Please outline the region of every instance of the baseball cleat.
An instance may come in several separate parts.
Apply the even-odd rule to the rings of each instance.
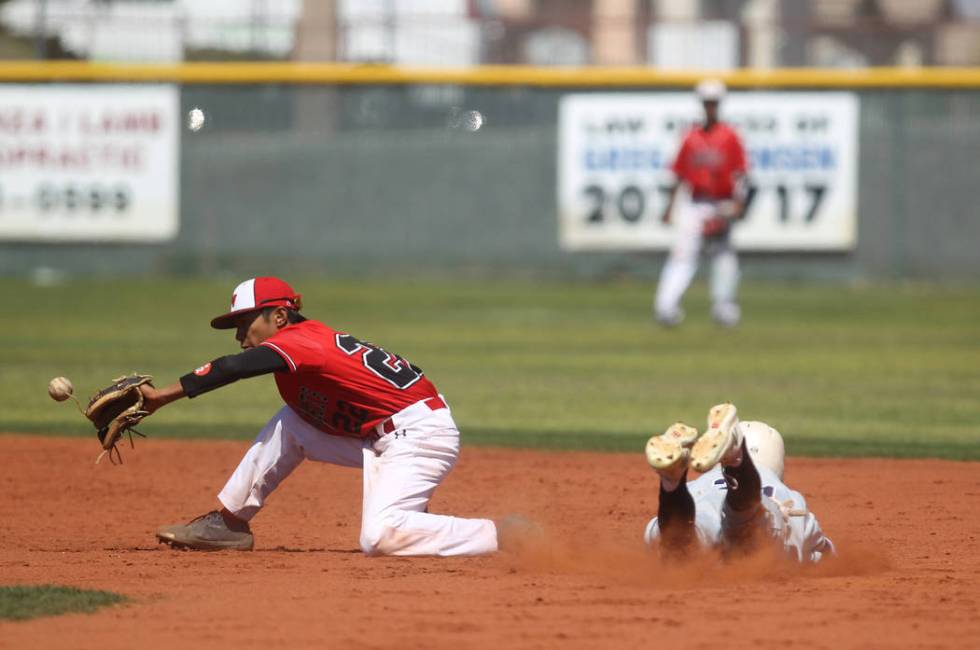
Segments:
[[[219,511],[212,511],[185,524],[164,526],[157,530],[156,535],[159,541],[175,548],[206,551],[229,550],[253,550],[254,538],[246,522],[233,523],[229,525]]]
[[[672,328],[680,326],[684,320],[685,314],[682,309],[678,309],[671,312],[661,312],[659,311],[655,313],[655,320],[662,326],[666,328]]]
[[[674,481],[678,481],[687,469],[691,448],[700,435],[697,429],[680,422],[672,424],[663,434],[652,436],[646,444],[645,452],[648,463],[662,476]]]
[[[741,447],[742,441],[736,407],[728,402],[714,406],[710,409],[707,422],[708,428],[691,449],[691,467],[700,472],[706,472],[720,462],[725,465],[737,462]]]
[[[739,305],[732,303],[721,303],[716,305],[712,309],[712,317],[718,325],[727,328],[734,328],[739,324],[741,316],[741,311]]]

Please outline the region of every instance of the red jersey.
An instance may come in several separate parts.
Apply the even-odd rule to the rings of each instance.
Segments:
[[[328,434],[362,438],[371,434],[375,426],[413,403],[438,395],[434,385],[423,375],[421,370],[402,358],[344,333],[338,332],[318,321],[308,320],[287,326],[260,344],[277,352],[287,363],[290,371],[274,373],[278,389],[283,400],[306,421]]]
[[[737,173],[745,173],[747,168],[746,155],[740,139],[733,129],[722,123],[716,123],[706,131],[703,126],[692,128],[685,136],[672,168],[677,177],[687,183],[694,197],[720,200],[732,198],[734,190],[734,178]]]

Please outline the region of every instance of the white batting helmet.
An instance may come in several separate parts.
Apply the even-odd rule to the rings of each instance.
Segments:
[[[697,84],[695,91],[702,102],[719,102],[725,97],[727,89],[724,83],[719,79],[706,79]]]
[[[782,481],[785,459],[785,448],[783,438],[779,432],[765,423],[756,421],[740,421],[739,426],[749,452],[753,460],[756,464],[765,466],[776,474]]]

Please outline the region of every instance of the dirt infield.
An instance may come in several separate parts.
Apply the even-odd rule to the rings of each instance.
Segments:
[[[842,552],[841,559],[812,569],[789,567],[760,558],[723,566],[705,557],[685,567],[664,566],[640,543],[643,527],[656,508],[656,478],[639,455],[464,449],[459,465],[432,501],[432,511],[488,517],[521,511],[544,524],[553,543],[546,550],[523,558],[507,555],[462,559],[368,558],[357,552],[360,472],[307,462],[284,484],[255,521],[256,552],[195,554],[156,545],[152,533],[157,525],[182,521],[213,508],[217,492],[247,446],[244,442],[182,442],[151,440],[124,452],[125,466],[94,465],[95,441],[0,435],[3,496],[0,507],[0,584],[53,583],[121,592],[133,602],[97,613],[0,624],[1,648],[448,648],[705,648],[718,646],[768,648],[970,648],[980,641],[980,464],[924,461],[789,459],[786,478],[803,493]]]

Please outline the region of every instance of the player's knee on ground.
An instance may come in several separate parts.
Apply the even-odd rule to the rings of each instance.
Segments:
[[[385,555],[397,551],[400,546],[398,542],[399,534],[397,523],[397,517],[392,513],[387,513],[377,517],[373,520],[363,522],[360,537],[360,548],[366,555]]]

